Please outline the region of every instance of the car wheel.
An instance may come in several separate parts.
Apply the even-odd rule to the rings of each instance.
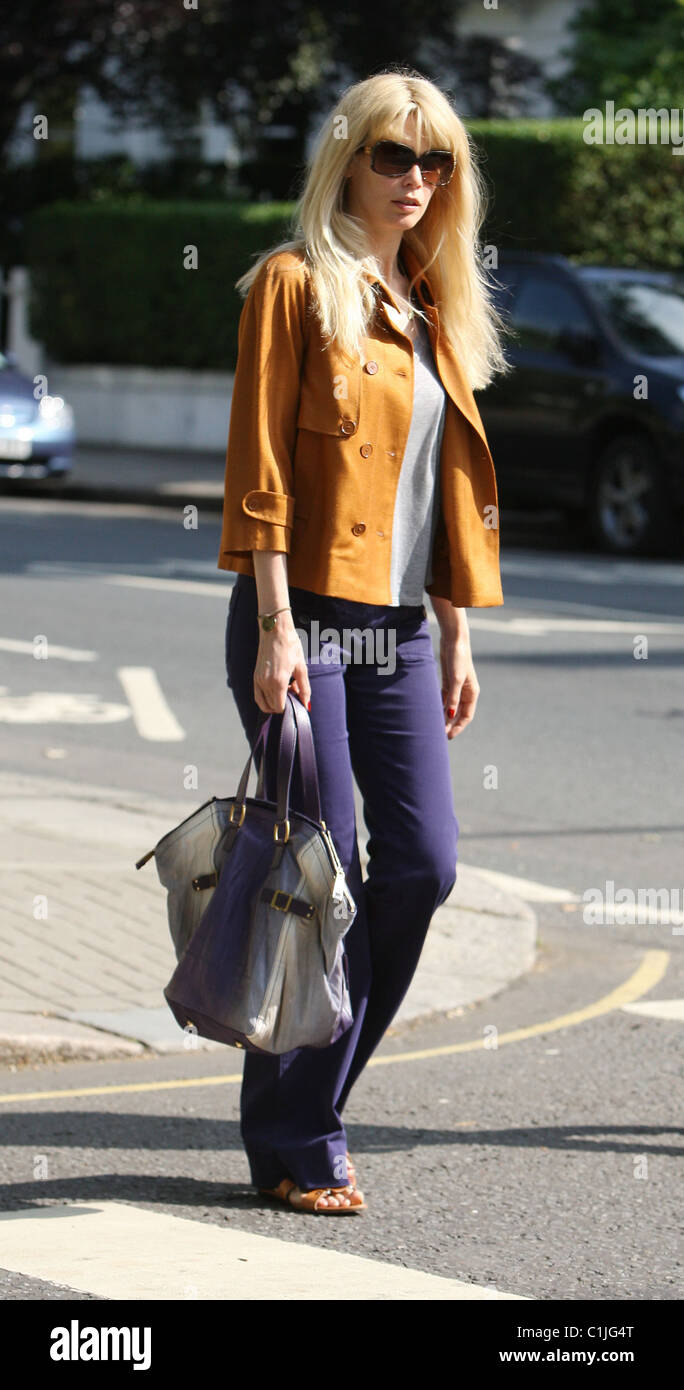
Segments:
[[[602,549],[618,554],[629,555],[661,553],[675,544],[678,533],[669,488],[652,444],[644,436],[624,434],[615,438],[601,453],[596,463],[589,496],[589,521],[592,534]]]

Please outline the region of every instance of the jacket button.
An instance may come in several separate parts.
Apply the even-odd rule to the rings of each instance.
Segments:
[[[378,370],[378,363],[374,361],[370,361],[365,363],[364,370],[369,374],[375,374]]]
[[[366,529],[365,523],[357,523],[352,526],[351,530],[354,535],[361,535]]]
[[[356,423],[352,420],[348,418],[341,419],[340,427],[341,431],[344,435],[352,435],[356,430]]]
[[[373,446],[369,443],[365,443],[360,449],[360,454],[365,458],[369,457],[373,451]]]

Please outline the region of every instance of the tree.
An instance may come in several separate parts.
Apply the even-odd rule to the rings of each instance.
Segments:
[[[547,80],[546,88],[561,111],[574,114],[613,99],[616,107],[645,108],[652,107],[679,108],[684,87],[684,0],[611,0],[588,0],[567,25],[574,41],[562,53],[569,61],[568,71],[561,77]]]

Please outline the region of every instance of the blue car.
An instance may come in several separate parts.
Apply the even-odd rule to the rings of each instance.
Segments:
[[[63,478],[72,468],[75,439],[73,410],[61,397],[46,394],[35,398],[33,381],[17,370],[12,354],[0,354],[0,479]]]
[[[494,459],[501,504],[533,509],[557,507],[584,519],[600,548],[616,554],[682,553],[682,515],[684,508],[684,278],[680,273],[576,264],[559,255],[501,251],[498,267],[489,273],[495,301],[508,326],[505,352],[514,369],[505,379],[499,376],[477,398]]]

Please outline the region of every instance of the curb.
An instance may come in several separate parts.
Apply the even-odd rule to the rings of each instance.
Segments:
[[[1,497],[39,497],[45,499],[71,501],[91,501],[148,505],[178,510],[179,494],[149,486],[130,484],[117,485],[113,484],[103,485],[73,481],[61,483],[58,489],[50,486],[42,480],[37,480],[34,485],[13,488],[11,493],[3,492]],[[197,505],[209,511],[221,514],[223,509],[223,489],[215,493],[201,491],[196,499]],[[192,484],[189,482],[185,496],[192,495]]]
[[[84,990],[71,989],[80,1010],[66,1009],[66,998],[41,977],[42,959],[36,957],[31,1000],[27,990],[6,993],[0,1011],[0,1064],[15,1070],[20,1066],[53,1062],[112,1060],[226,1049],[224,1044],[182,1032],[161,993],[175,966],[166,917],[166,899],[151,862],[147,869],[144,929],[156,954],[145,981],[136,973],[125,995],[114,990],[108,999],[102,992],[96,966],[82,964],[79,946],[71,940],[71,957],[76,950],[83,972],[91,971]],[[137,912],[135,860],[195,807],[184,800],[161,799],[141,792],[114,789],[42,775],[0,772],[0,823],[9,872],[19,876],[31,865],[30,893],[35,893],[39,875],[67,862],[63,884],[68,906],[80,909],[79,874],[86,879],[94,859],[121,894],[132,891]],[[386,1035],[395,1037],[437,1016],[447,1017],[494,996],[535,965],[537,916],[529,904],[459,859],[456,883],[447,901],[435,912],[412,984]],[[30,947],[16,928],[10,945],[28,972],[32,970]],[[69,922],[60,927],[58,913],[56,942],[63,942],[65,972],[69,970]],[[44,806],[57,802],[57,823],[44,827]],[[368,863],[362,819],[359,825],[359,851],[364,873]],[[27,910],[12,903],[12,889],[6,897],[12,911]],[[94,952],[98,939],[96,931],[89,949]],[[106,946],[112,949],[109,921]]]
[[[397,1037],[436,1018],[462,1014],[465,1009],[500,993],[515,979],[533,967],[536,955],[537,916],[529,904],[499,889],[469,866],[460,865],[457,883],[447,902],[435,913],[412,985],[386,1036]],[[224,1052],[227,1045],[193,1035],[190,1041],[164,1003],[160,1008],[135,1008],[76,1014],[57,1008],[39,1013],[0,1011],[0,1064],[13,1070],[22,1065],[69,1061],[128,1060],[133,1058],[183,1054],[189,1051]]]

